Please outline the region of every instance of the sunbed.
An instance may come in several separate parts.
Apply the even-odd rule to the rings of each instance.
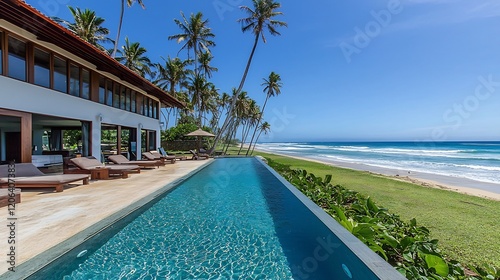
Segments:
[[[96,172],[101,169],[107,169],[109,175],[117,175],[123,178],[128,178],[129,173],[140,173],[140,167],[137,165],[105,165],[96,159],[92,157],[89,158],[85,157],[78,158],[73,158],[69,161],[78,168],[66,169],[63,171],[66,173],[80,173],[91,174]]]
[[[177,159],[182,161],[187,159],[187,157],[183,155],[168,155],[168,154],[163,147],[159,147],[158,150],[159,154],[163,157],[167,158],[174,157]],[[157,151],[150,151],[152,153]]]
[[[137,165],[141,167],[141,168],[154,167],[152,168],[157,167],[165,165],[161,160],[155,160],[149,161],[141,160],[131,161],[122,155],[113,155],[108,157],[109,160],[116,164],[121,165]]]
[[[64,188],[64,185],[81,180],[85,186],[89,183],[89,175],[85,174],[71,174],[51,175],[47,175],[42,172],[35,166],[31,163],[18,163],[14,165],[14,170],[15,178],[10,178],[14,180],[16,188],[31,187],[55,187],[56,192],[62,192]],[[0,187],[8,187],[9,181],[9,165],[0,165]]]
[[[142,155],[144,157],[148,160],[160,160],[164,162],[168,161],[171,163],[175,163],[176,161],[176,157],[174,156],[167,156],[165,157],[163,156],[159,153],[155,151],[150,151],[152,152],[143,152]]]
[[[192,155],[193,155],[192,158],[193,160],[208,159],[210,156],[207,154],[202,153],[198,153],[192,150],[189,150]]]

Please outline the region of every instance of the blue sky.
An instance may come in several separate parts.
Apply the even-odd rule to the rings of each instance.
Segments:
[[[280,29],[282,36],[274,37],[267,34],[267,45],[260,42],[244,89],[261,105],[266,95],[262,91],[262,79],[272,71],[280,74],[283,81],[282,94],[269,100],[264,117],[271,125],[271,135],[261,137],[261,141],[305,141],[402,140],[415,141],[472,140],[500,140],[500,2],[496,0],[400,0],[340,1],[316,0],[312,1],[281,1],[283,16],[278,19],[288,22],[288,28]],[[238,85],[254,40],[250,33],[243,34],[236,20],[246,16],[237,8],[241,5],[251,6],[251,0],[209,0],[159,1],[144,0],[145,10],[136,5],[126,10],[121,40],[128,36],[131,41],[139,41],[148,51],[148,56],[155,62],[161,62],[161,57],[176,56],[181,46],[166,37],[180,32],[172,20],[179,17],[181,9],[186,15],[202,11],[216,35],[213,64],[220,70],[214,75],[213,82],[223,93]],[[27,2],[47,15],[71,19],[66,5],[95,10],[99,16],[106,19],[104,26],[110,29],[111,37],[115,36],[118,23],[120,0],[27,0]]]

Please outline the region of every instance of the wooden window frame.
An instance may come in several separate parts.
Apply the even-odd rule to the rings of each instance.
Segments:
[[[29,50],[28,52],[29,45],[29,41],[26,41],[26,40],[15,35],[10,32],[7,32],[4,38],[5,38],[6,50],[5,48],[6,58],[7,58],[4,63],[5,64],[4,73],[5,76],[19,81],[28,82],[29,84],[28,64],[29,56],[28,58]],[[25,80],[21,80],[10,76],[9,73],[9,52],[10,54],[9,45],[9,38],[11,37],[25,44]]]
[[[33,45],[32,48],[32,56],[30,59],[32,62],[32,66],[30,66],[29,72],[32,72],[31,77],[33,79],[31,83],[34,85],[46,88],[53,89],[53,60],[53,52],[45,48],[41,47],[37,45]],[[36,84],[35,81],[35,50],[37,49],[48,54],[49,56],[49,86],[47,87],[40,85]]]
[[[89,69],[80,65],[79,66],[80,84],[80,95],[79,97],[85,100],[91,100],[92,90],[92,71]],[[88,96],[87,98],[83,97],[84,87],[83,75],[84,71],[87,71],[88,73],[89,83],[88,81],[89,89]]]
[[[5,76],[5,69],[6,69],[5,65],[6,57],[6,53],[7,53],[5,44],[6,42],[5,35],[6,37],[6,32],[2,29],[0,29],[0,50],[2,51],[1,54],[1,63],[0,67],[1,71],[0,70],[0,75]]]
[[[56,90],[54,91],[62,92],[55,88],[55,64],[56,58],[66,63],[66,91],[62,93],[69,94],[70,94],[69,91],[70,86],[69,85],[69,70],[70,72],[68,65],[69,67],[69,62],[67,58],[54,53],[53,52],[51,62],[52,60],[51,67],[51,89]]]

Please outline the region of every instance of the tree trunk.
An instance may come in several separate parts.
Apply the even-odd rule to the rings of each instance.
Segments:
[[[261,130],[258,135],[252,150],[250,154],[251,156],[253,154],[255,147],[256,144],[258,140],[259,139],[262,132],[262,130]]]
[[[270,95],[266,95],[266,98],[260,115],[258,121],[251,139],[249,147],[247,151],[246,156],[248,156],[251,147],[257,130],[258,130],[260,122],[261,122],[264,113],[265,107],[266,107],[269,96]]]
[[[249,122],[247,128],[245,129],[243,129],[242,134],[242,142],[240,148],[238,152],[238,155],[240,155],[241,151],[250,131],[251,127],[251,122]]]
[[[228,110],[229,113],[226,118],[223,124],[219,133],[215,138],[214,142],[214,146],[210,149],[210,153],[212,153],[217,144],[225,130],[227,129],[229,123],[229,119],[232,118],[233,114],[232,113],[234,109],[238,96],[241,91],[243,87],[250,67],[256,48],[258,44],[259,38],[260,33],[256,34],[253,47],[246,66],[242,79],[238,88],[233,97],[230,108]]]
[[[125,0],[122,0],[121,10],[119,24],[118,28],[117,35],[115,42],[113,51],[111,55],[112,58],[115,58],[119,42],[120,35],[121,31],[122,24],[124,12]]]

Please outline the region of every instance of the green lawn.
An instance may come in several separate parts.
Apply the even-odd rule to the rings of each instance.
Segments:
[[[408,221],[414,217],[419,224],[430,229],[432,237],[439,240],[440,247],[445,255],[464,264],[475,265],[492,264],[500,268],[500,201],[495,201],[444,190],[425,187],[392,179],[387,177],[371,174],[367,172],[340,168],[314,162],[276,155],[258,152],[254,153],[284,164],[289,165],[293,168],[305,169],[309,172],[319,176],[330,174],[333,176],[332,182],[372,197],[377,204],[389,209],[393,213],[398,214],[404,220]]]

